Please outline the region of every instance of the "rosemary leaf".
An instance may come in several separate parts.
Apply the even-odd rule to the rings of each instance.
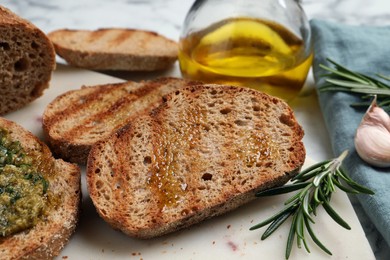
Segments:
[[[313,185],[317,187],[319,187],[321,182],[325,176],[326,176],[331,173],[330,172],[329,170],[328,170],[326,170],[319,173],[319,174],[314,177],[313,181]]]
[[[363,81],[371,81],[372,79],[366,75],[356,72],[353,71],[344,66],[340,65],[342,64],[337,63],[333,60],[329,58],[327,58],[327,62],[328,61],[334,65],[338,69],[336,70],[341,71],[347,74],[351,78],[355,77]]]
[[[377,75],[376,73],[377,76],[383,79],[390,81],[390,77],[386,76],[383,75],[378,73]]]
[[[390,96],[390,89],[384,89],[380,88],[372,89],[365,88],[367,89],[361,89],[353,88],[349,90],[351,91],[350,92],[362,94],[379,95]]]
[[[320,241],[316,236],[313,231],[310,225],[310,224],[306,218],[305,220],[305,225],[308,232],[314,242],[325,252],[330,255],[332,255],[332,254]]]
[[[330,205],[328,202],[324,201],[324,203],[322,204],[327,213],[331,216],[333,220],[341,226],[349,230],[352,228],[348,225],[348,223],[343,220]]]
[[[299,204],[299,199],[301,195],[301,192],[299,192],[297,193],[293,196],[286,200],[284,204],[287,205],[291,203],[293,203],[297,201],[298,201]]]
[[[340,189],[347,193],[356,194],[360,193],[359,192],[353,189],[346,187],[340,183],[338,179],[334,178],[333,179],[333,183]]]
[[[266,230],[263,234],[261,238],[261,240],[263,240],[270,236],[273,232],[285,222],[285,221],[296,211],[293,210],[289,211],[284,214],[283,214],[272,222],[271,224]]]
[[[305,248],[308,253],[310,253],[311,252],[306,241],[306,239],[304,239],[302,240]]]
[[[354,189],[360,193],[372,195],[374,194],[374,192],[368,188],[359,184],[353,180],[345,173],[343,169],[339,168],[337,172],[338,174],[350,187]]]
[[[363,84],[367,83],[367,80],[358,75],[354,74],[347,70],[343,70],[342,67],[338,66],[336,66],[336,69],[332,69],[321,64],[320,63],[320,67],[332,73],[329,75],[337,75],[351,80],[357,82],[363,83]]]
[[[375,89],[376,87],[375,85],[364,83],[354,83],[347,80],[327,79],[329,80],[326,81],[337,86],[339,86],[344,87],[348,89],[352,89],[356,88],[357,89],[368,88]]]
[[[321,169],[318,168],[320,168],[324,165],[330,162],[328,161],[324,161],[326,162],[320,162],[313,165],[302,171],[297,175],[293,178],[292,177],[292,181],[294,181],[298,179],[307,174],[311,174],[309,173],[314,170],[317,172]]]
[[[270,224],[261,237],[262,241],[267,238],[277,230],[288,218],[292,216],[292,220],[290,230],[288,235],[285,255],[287,260],[291,254],[295,236],[298,248],[305,247],[306,251],[310,253],[305,232],[309,233],[310,237],[315,243],[320,248],[331,256],[331,252],[319,241],[309,223],[315,224],[314,219],[317,207],[322,206],[330,217],[338,224],[347,229],[351,229],[347,222],[330,206],[332,195],[338,188],[345,192],[356,194],[375,194],[371,190],[357,183],[341,168],[342,162],[348,154],[345,150],[338,158],[318,163],[299,173],[296,177],[292,179],[292,183],[279,188],[275,188],[257,193],[256,197],[277,195],[289,192],[297,192],[286,200],[284,208],[272,216],[256,225],[252,226],[250,230],[258,229]]]
[[[329,91],[335,91],[348,92],[352,93],[359,94],[362,99],[366,98],[368,94],[369,95],[377,95],[380,100],[378,101],[379,106],[385,106],[385,104],[390,104],[390,85],[380,80],[390,81],[390,77],[378,73],[375,75],[379,78],[377,79],[361,73],[355,72],[343,66],[328,58],[327,61],[331,63],[335,67],[329,67],[323,64],[319,66],[329,73],[322,75],[322,77],[326,77],[326,83],[318,89],[322,92]],[[350,105],[354,107],[365,106],[369,106],[369,104],[363,103],[356,104]]]
[[[264,221],[256,225],[251,227],[250,230],[254,230],[262,227],[272,222],[277,219],[281,216],[285,214],[286,212],[293,211],[296,207],[296,205],[291,206],[287,207],[286,207],[282,210],[277,213]]]
[[[383,101],[379,103],[377,103],[381,106],[383,106],[390,105],[390,100],[387,100]]]
[[[314,200],[317,204],[321,204],[321,202],[319,198],[319,194],[318,196],[319,192],[319,189],[321,188],[317,187],[314,191],[314,197],[313,195]]]
[[[295,231],[297,235],[298,239],[299,242],[301,240],[299,239],[304,239],[303,224],[303,219],[304,217],[301,209],[299,209],[297,213],[297,215]]]
[[[327,175],[327,181],[329,189],[329,192],[333,192],[335,191],[335,187],[333,181],[332,175]]]
[[[286,259],[288,259],[291,253],[293,244],[294,243],[295,233],[296,217],[296,213],[293,218],[289,233],[287,241],[287,243],[285,255]]]
[[[310,214],[310,209],[308,208],[311,208],[309,203],[310,193],[307,192],[305,196],[304,197],[302,205],[303,211],[304,214],[307,219],[314,224],[315,223]]]
[[[257,197],[265,196],[269,196],[287,193],[297,190],[301,189],[308,185],[308,183],[295,183],[297,184],[293,184],[285,185],[280,187],[272,188],[267,190],[261,191],[257,193],[256,194]]]

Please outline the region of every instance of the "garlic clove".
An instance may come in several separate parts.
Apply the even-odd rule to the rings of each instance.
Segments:
[[[377,98],[375,96],[369,108],[363,118],[356,132],[355,139],[355,148],[361,159],[374,166],[381,167],[390,167],[390,117],[382,108],[378,107],[376,102]]]

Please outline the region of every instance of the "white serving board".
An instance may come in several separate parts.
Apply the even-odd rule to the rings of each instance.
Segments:
[[[83,191],[83,202],[80,222],[75,233],[68,244],[57,259],[135,259],[139,260],[160,259],[271,259],[285,259],[284,255],[289,226],[289,220],[266,240],[261,241],[260,237],[266,228],[249,232],[250,227],[270,216],[280,209],[289,194],[259,199],[225,215],[208,220],[184,230],[158,238],[149,240],[142,240],[129,237],[118,231],[113,230],[97,214],[85,188],[85,172],[83,171],[82,179]],[[290,259],[362,259],[366,260],[375,259],[358,219],[346,195],[339,190],[332,199],[332,204],[335,209],[353,228],[349,231],[344,229],[337,224],[322,210],[317,213],[316,223],[313,227],[320,240],[332,251],[333,256],[329,256],[316,246],[307,235],[311,252],[307,253],[304,248],[299,249],[294,245]],[[77,89],[84,85],[92,85],[119,82],[123,80],[94,72],[78,69],[62,65],[58,65],[48,89],[43,96],[19,111],[8,114],[6,118],[15,121],[41,138],[43,137],[41,126],[41,115],[47,104],[57,96],[71,89]],[[307,159],[307,165],[312,160]]]

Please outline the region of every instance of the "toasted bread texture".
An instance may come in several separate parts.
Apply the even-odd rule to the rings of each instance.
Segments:
[[[100,216],[114,228],[119,229],[131,236],[143,238],[153,238],[183,228],[234,209],[254,199],[256,191],[284,184],[297,173],[304,162],[305,150],[302,142],[303,130],[296,120],[292,111],[286,103],[279,99],[250,89],[229,86],[213,85],[193,85],[168,94],[160,106],[147,115],[140,116],[114,135],[94,145],[89,155],[87,167],[87,186],[93,202]]]
[[[56,201],[55,206],[51,205],[48,212],[38,220],[37,224],[31,228],[5,237],[0,237],[0,259],[51,259],[58,255],[61,249],[65,246],[75,229],[78,219],[81,193],[80,188],[80,169],[76,165],[65,162],[62,160],[55,160],[47,146],[30,133],[17,124],[0,117],[0,128],[4,129],[8,131],[9,137],[20,142],[25,152],[29,154],[34,153],[38,160],[44,163],[40,167],[46,168],[50,167],[50,172],[44,177],[49,181],[48,192],[51,201]]]
[[[115,70],[138,71],[153,71],[167,69],[177,60],[178,47],[176,42],[154,32],[148,31],[130,29],[114,28],[90,30],[74,30],[64,29],[54,31],[48,34],[55,47],[56,53],[64,59],[71,65],[84,68],[98,70]]]
[[[51,74],[55,67],[55,55],[54,48],[50,41],[45,34],[30,22],[19,17],[6,8],[0,6],[0,58],[1,62],[0,69],[0,87],[1,91],[0,100],[0,115],[19,109],[42,95],[44,90],[49,86],[49,82],[51,78]]]
[[[196,84],[193,82],[176,78],[161,78],[155,80],[139,82],[140,83],[130,81],[122,83],[101,85],[86,87],[80,89],[67,92],[53,100],[46,108],[43,115],[43,129],[48,143],[54,154],[66,160],[82,164],[86,163],[87,157],[92,145],[98,141],[106,139],[140,114],[150,111],[158,106],[162,101],[162,97],[170,92],[178,89],[189,84]]]

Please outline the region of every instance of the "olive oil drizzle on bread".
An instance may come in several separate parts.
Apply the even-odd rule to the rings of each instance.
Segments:
[[[295,175],[304,162],[305,150],[302,142],[303,130],[296,121],[291,109],[281,100],[253,90],[228,86],[212,85],[194,85],[173,92],[164,97],[164,102],[150,113],[136,118],[117,133],[93,146],[89,156],[87,168],[87,180],[89,193],[98,212],[109,224],[131,236],[149,238],[166,234],[236,208],[254,199],[254,194],[259,190],[283,184]]]

